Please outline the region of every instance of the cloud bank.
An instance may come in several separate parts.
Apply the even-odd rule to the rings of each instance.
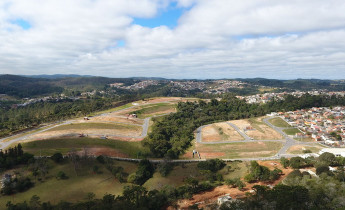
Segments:
[[[0,74],[87,74],[114,77],[147,76],[174,78],[214,78],[261,77],[287,79],[296,78],[319,78],[336,79],[345,78],[345,0],[292,0],[288,1],[274,0],[157,0],[2,0],[0,4]],[[156,27],[146,27],[135,24],[134,18],[153,19],[173,6],[183,11],[174,28],[163,25]]]

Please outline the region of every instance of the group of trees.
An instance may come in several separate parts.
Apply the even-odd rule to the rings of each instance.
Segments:
[[[213,99],[208,103],[204,101],[194,102],[179,103],[177,107],[177,113],[171,114],[156,122],[155,123],[152,128],[152,132],[148,135],[144,141],[144,145],[146,145],[156,157],[163,157],[176,158],[183,153],[190,146],[190,142],[194,139],[194,133],[195,129],[203,125],[219,121],[224,121],[261,116],[274,111],[284,111],[308,108],[316,106],[324,106],[345,105],[345,97],[313,96],[306,94],[299,98],[289,95],[284,100],[276,101],[274,100],[265,104],[248,104],[244,101],[238,99],[232,95],[229,95],[220,100]]]
[[[249,182],[264,181],[273,181],[278,179],[282,173],[282,172],[280,169],[276,168],[272,170],[270,170],[265,166],[260,165],[255,161],[251,161],[250,164],[250,173],[248,174],[244,177],[245,181]]]
[[[4,151],[0,151],[0,172],[7,169],[10,169],[17,165],[22,164],[27,164],[34,161],[33,156],[32,154],[24,153],[24,152],[20,143],[18,145],[12,148],[10,148]]]

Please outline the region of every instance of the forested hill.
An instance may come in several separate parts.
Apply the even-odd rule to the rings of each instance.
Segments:
[[[28,77],[13,75],[0,75],[0,94],[6,94],[12,96],[23,98],[24,97],[33,97],[41,95],[57,93],[62,93],[65,89],[69,89],[83,91],[90,91],[96,89],[101,89],[110,83],[120,82],[125,84],[130,85],[134,83],[134,79],[119,79],[115,78],[95,77],[68,77],[52,79],[42,78],[36,78]]]
[[[40,95],[48,94],[56,92],[59,93],[63,91],[64,89],[55,85],[50,82],[52,81],[48,79],[38,78],[31,78],[19,76],[11,75],[1,75],[0,78],[0,94],[6,94],[12,96],[23,98],[24,97],[30,97]]]
[[[254,85],[267,86],[273,87],[284,88],[299,90],[304,90],[306,91],[314,89],[324,89],[338,91],[344,91],[345,89],[345,83],[342,81],[331,80],[309,79],[286,80],[269,79],[261,78],[254,78],[252,79],[237,79],[237,80],[249,83]]]

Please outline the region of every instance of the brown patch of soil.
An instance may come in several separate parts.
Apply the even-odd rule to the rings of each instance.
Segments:
[[[227,124],[228,123],[222,122],[224,123],[215,123],[203,128],[202,131],[202,141],[204,142],[208,142],[227,141],[238,141],[243,140],[243,138],[234,128]]]
[[[102,155],[114,157],[119,157],[126,158],[130,157],[126,154],[122,153],[115,149],[108,148],[102,147],[93,147],[91,148],[86,148],[84,152],[84,150],[76,152],[79,154],[77,155],[84,155],[86,151],[87,155],[90,155],[97,156]]]

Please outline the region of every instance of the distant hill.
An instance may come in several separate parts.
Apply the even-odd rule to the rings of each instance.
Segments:
[[[24,97],[28,97],[47,94],[56,92],[57,93],[61,93],[64,89],[64,88],[53,85],[49,79],[39,78],[32,78],[13,75],[1,75],[0,78],[0,94],[6,94],[12,96],[23,98]]]
[[[50,94],[55,93],[61,93],[65,90],[92,91],[91,90],[104,88],[107,85],[113,83],[123,83],[126,85],[130,85],[134,84],[134,79],[122,78],[115,78],[99,77],[74,75],[45,75],[50,78],[46,78],[42,75],[39,77],[32,76],[34,77],[12,75],[0,75],[0,94],[6,94],[8,95],[22,98],[27,97],[31,97]]]
[[[64,78],[68,78],[85,77],[94,77],[90,75],[85,75],[69,74],[58,74],[50,75],[44,74],[42,75],[19,75],[21,76],[33,78],[40,78],[53,79]]]

